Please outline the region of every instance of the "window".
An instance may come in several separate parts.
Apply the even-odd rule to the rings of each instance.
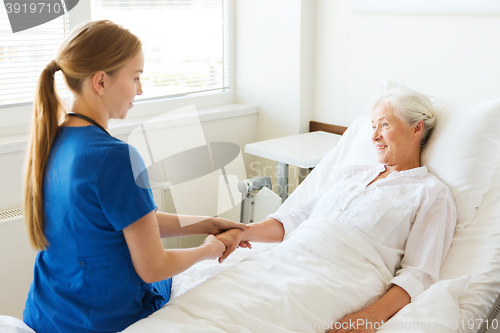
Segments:
[[[133,112],[164,112],[165,106],[160,106],[170,100],[163,97],[191,96],[194,101],[201,101],[201,107],[228,103],[232,103],[232,96],[227,94],[229,90],[229,52],[228,23],[229,17],[228,0],[92,0],[90,1],[79,1],[78,5],[67,14],[37,27],[13,34],[9,22],[4,5],[0,3],[0,114],[3,123],[0,128],[16,125],[23,126],[28,123],[37,80],[41,71],[56,55],[59,47],[71,28],[87,20],[108,19],[124,26],[141,38],[145,55],[145,72],[141,77],[144,94],[136,99],[158,99],[146,109],[138,105]],[[64,99],[70,96],[63,82],[62,75],[59,71],[56,75],[56,82],[59,93]],[[13,132],[25,131],[20,129]]]
[[[0,106],[28,103],[33,101],[36,84],[41,71],[50,61],[54,59],[62,42],[69,32],[69,23],[67,14],[41,25],[21,32],[13,33],[10,24],[5,7],[2,2],[0,5]],[[61,73],[57,73],[56,79],[58,87],[64,87],[63,79]],[[67,95],[67,90],[58,89],[63,98]]]
[[[144,94],[136,99],[144,99],[162,97],[174,97],[211,92],[223,92],[229,88],[228,69],[228,0],[93,0],[91,10],[92,20],[107,19],[124,26],[141,39],[145,56],[145,72],[141,76]]]

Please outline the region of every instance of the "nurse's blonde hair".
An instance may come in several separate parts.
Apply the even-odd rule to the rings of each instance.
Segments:
[[[107,20],[86,23],[76,28],[63,43],[58,52],[56,59],[50,62],[42,72],[38,80],[33,107],[33,113],[31,135],[28,147],[24,187],[24,214],[31,244],[36,250],[44,250],[49,245],[44,232],[44,202],[43,192],[46,167],[53,143],[66,113],[67,109],[57,93],[55,85],[54,75],[58,70],[62,71],[64,79],[72,92],[78,95],[81,93],[84,80],[91,77],[98,71],[104,71],[110,76],[121,68],[141,50],[141,41],[126,29]]]

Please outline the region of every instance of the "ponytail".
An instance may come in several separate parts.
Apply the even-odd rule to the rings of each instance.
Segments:
[[[57,93],[55,85],[54,74],[60,69],[55,60],[51,61],[42,72],[38,80],[34,103],[31,135],[27,152],[27,162],[24,189],[24,214],[27,226],[30,242],[33,248],[40,250],[44,250],[48,245],[44,232],[43,184],[45,171],[52,145],[58,131],[60,121],[62,112],[63,104]]]

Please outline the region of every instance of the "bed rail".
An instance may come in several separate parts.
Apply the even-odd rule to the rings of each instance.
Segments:
[[[271,191],[272,189],[271,180],[269,176],[262,176],[240,181],[238,184],[238,189],[242,194],[243,198],[241,204],[241,215],[240,222],[247,224],[253,222],[254,198],[255,197],[254,192],[260,190],[264,187],[268,187]]]

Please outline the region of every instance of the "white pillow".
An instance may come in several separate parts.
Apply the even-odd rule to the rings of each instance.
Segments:
[[[34,331],[23,322],[17,318],[8,316],[0,315],[0,332],[5,333],[35,333],[35,331]]]
[[[500,98],[486,102],[474,104],[459,103],[428,96],[433,104],[437,119],[437,125],[429,143],[422,153],[421,162],[429,168],[429,171],[450,187],[457,207],[457,230],[462,230],[475,217],[476,209],[482,202],[484,195],[488,192],[495,167],[500,157]],[[411,90],[403,85],[391,82],[384,82],[381,87],[380,92],[385,92],[392,89]]]
[[[459,305],[458,298],[465,293],[469,285],[470,280],[470,276],[466,275],[459,278],[450,280],[442,280],[431,286],[402,309],[382,326],[377,332],[414,332],[457,332],[459,325],[468,325],[477,326],[477,322],[466,323],[462,323],[459,314]]]
[[[473,221],[460,233],[456,233],[450,249],[441,267],[440,279],[452,279],[466,274],[471,275],[471,281],[468,290],[459,298],[460,310],[460,317],[466,321],[485,319],[493,304],[500,292],[500,254],[500,162],[496,167],[488,193],[486,193]],[[465,332],[474,333],[478,330],[461,330]]]

